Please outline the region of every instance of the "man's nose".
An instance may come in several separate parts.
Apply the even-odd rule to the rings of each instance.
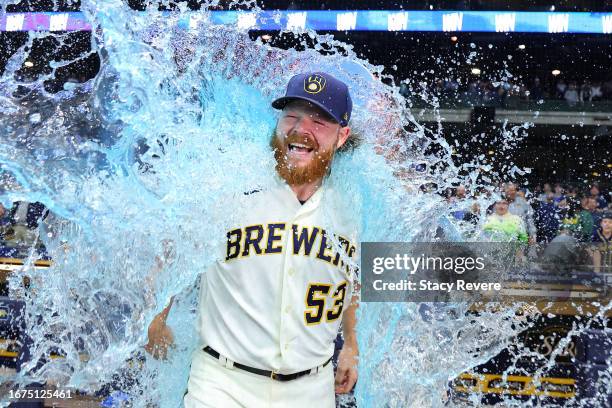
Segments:
[[[294,132],[303,133],[311,133],[311,122],[308,118],[301,116],[303,117],[298,117],[298,119],[296,120],[292,129]]]

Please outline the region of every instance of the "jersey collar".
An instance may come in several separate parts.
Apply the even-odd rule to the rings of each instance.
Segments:
[[[275,178],[276,182],[283,191],[287,196],[287,200],[290,200],[296,207],[297,211],[301,213],[313,210],[317,208],[320,204],[321,198],[324,193],[326,181],[324,180],[322,184],[308,200],[303,204],[301,204],[294,192],[284,179],[283,179],[276,173]]]

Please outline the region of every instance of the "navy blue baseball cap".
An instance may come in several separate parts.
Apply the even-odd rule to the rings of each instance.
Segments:
[[[287,103],[297,99],[308,101],[324,110],[326,112],[342,126],[347,126],[351,116],[352,108],[352,102],[347,85],[329,74],[321,72],[315,72],[313,73],[304,73],[293,76],[289,81],[285,96],[277,99],[272,102],[272,107],[276,109],[283,109]]]

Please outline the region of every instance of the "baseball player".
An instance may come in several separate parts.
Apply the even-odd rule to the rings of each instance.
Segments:
[[[199,328],[203,345],[194,353],[184,407],[291,407],[335,407],[335,393],[348,393],[357,381],[356,298],[352,296],[353,282],[349,259],[355,258],[358,245],[355,224],[349,219],[350,208],[334,205],[338,193],[325,183],[334,157],[353,136],[349,127],[352,105],[347,85],[325,72],[298,74],[289,81],[285,96],[275,100],[271,106],[282,111],[270,142],[276,161],[276,185],[244,195],[236,205],[241,221],[227,231],[223,256],[203,276],[201,286]],[[146,349],[156,356],[164,356],[168,345],[172,343],[172,333],[165,323],[171,304],[151,322]],[[336,337],[342,322],[344,345],[339,355],[335,382],[331,361]]]

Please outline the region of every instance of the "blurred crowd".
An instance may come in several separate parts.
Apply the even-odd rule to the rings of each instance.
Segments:
[[[512,108],[521,103],[547,101],[564,101],[570,106],[581,106],[587,103],[602,101],[612,101],[612,78],[608,81],[570,80],[559,79],[554,82],[544,83],[536,76],[532,81],[517,81],[513,82],[508,80],[494,81],[487,79],[477,79],[464,84],[455,79],[439,80],[433,82],[429,90],[433,95],[443,100],[450,100],[465,104],[480,106],[490,106],[504,108]],[[400,86],[400,92],[407,97],[414,94],[415,90],[411,90],[407,84],[403,83]]]
[[[41,225],[46,222],[49,212],[43,204],[38,202],[32,203],[21,201],[17,201],[8,209],[0,202],[0,257],[19,257],[29,250],[34,249],[41,253],[45,252],[44,245],[40,239]]]
[[[612,274],[612,195],[601,190],[599,184],[595,183],[585,190],[572,186],[546,183],[542,185],[536,185],[532,190],[521,188],[512,182],[498,186],[497,191],[485,190],[470,192],[462,184],[445,192],[452,216],[458,221],[468,223],[487,236],[501,238],[505,240],[522,242],[527,245],[570,244],[580,244],[588,246],[596,270]],[[50,214],[43,204],[17,201],[9,209],[0,204],[0,257],[19,257],[34,249],[44,255],[45,249],[39,235],[50,230]],[[481,203],[491,203],[493,195],[500,197],[486,208],[481,208]]]
[[[469,195],[464,186],[459,186],[452,190],[447,191],[447,198],[454,218],[459,221],[466,221],[478,226],[486,235],[500,237],[504,240],[523,242],[528,245],[547,245],[552,244],[581,246],[588,249],[595,271],[599,272],[612,273],[612,197],[601,190],[599,184],[595,183],[584,191],[574,186],[547,183],[535,186],[533,190],[521,188],[513,183],[507,183],[500,186],[498,192],[501,198],[488,207],[484,212],[484,220],[477,196]]]

